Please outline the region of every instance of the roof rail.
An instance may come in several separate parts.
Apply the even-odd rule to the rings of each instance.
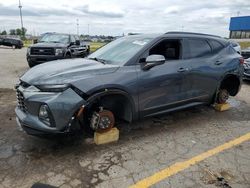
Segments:
[[[199,33],[187,32],[172,31],[170,32],[164,33],[167,34],[188,34],[193,35],[191,34],[195,35],[208,36],[214,37],[221,38],[220,36],[208,34]]]

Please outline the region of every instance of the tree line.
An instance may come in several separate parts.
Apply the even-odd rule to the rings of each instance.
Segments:
[[[6,30],[3,30],[1,33],[0,31],[0,35],[16,35],[22,37],[20,38],[24,38],[27,31],[27,29],[25,28],[18,28],[14,29],[10,29],[8,33]]]

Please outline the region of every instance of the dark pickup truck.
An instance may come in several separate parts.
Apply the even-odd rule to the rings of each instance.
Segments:
[[[76,35],[67,34],[55,33],[47,33],[37,42],[39,43],[34,44],[27,49],[27,60],[30,67],[46,62],[59,59],[65,59],[77,57],[84,57],[89,54],[90,46],[86,43],[81,42],[78,36]]]
[[[6,46],[13,47],[17,49],[17,48],[20,49],[23,47],[23,43],[22,40],[14,38],[0,38],[0,45]]]

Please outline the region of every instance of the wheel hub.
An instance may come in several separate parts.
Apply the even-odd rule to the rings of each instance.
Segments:
[[[102,109],[98,112],[94,112],[91,118],[90,127],[94,130],[98,132],[106,132],[113,128],[115,121],[114,116],[112,112],[108,110],[102,110]]]
[[[218,95],[218,102],[221,104],[226,103],[226,102],[229,98],[229,94],[227,90],[224,89],[220,91]]]

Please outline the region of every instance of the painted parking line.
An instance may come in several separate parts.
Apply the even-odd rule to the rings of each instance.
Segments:
[[[182,162],[178,162],[152,175],[141,180],[135,184],[129,187],[132,188],[140,188],[149,187],[179,172],[184,170],[197,163],[206,159],[223,151],[233,147],[242,143],[250,140],[250,133],[248,133],[244,135],[228,142],[217,147],[200,154],[188,160]]]

